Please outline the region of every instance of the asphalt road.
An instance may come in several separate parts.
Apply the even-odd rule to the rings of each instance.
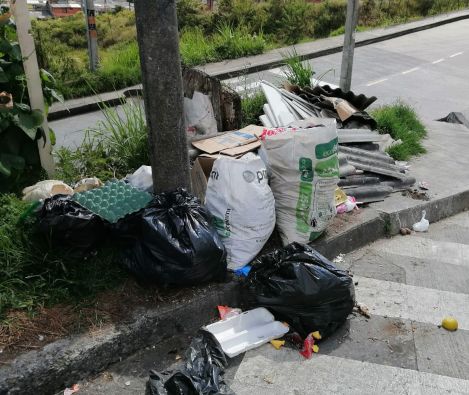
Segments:
[[[469,52],[469,20],[464,20],[398,38],[355,49],[352,89],[356,92],[379,97],[376,105],[389,103],[401,99],[413,105],[424,119],[438,119],[453,111],[461,111],[469,109],[469,82],[468,76]],[[73,147],[80,143],[84,135],[84,130],[95,127],[97,122],[103,119],[103,115],[98,111],[55,121],[49,123],[57,135],[57,145]],[[259,81],[263,79],[280,83],[284,78],[283,70],[279,68],[223,81],[241,94],[249,94],[259,88]],[[341,54],[339,53],[310,60],[317,77],[323,75],[322,81],[335,84],[339,84]]]
[[[467,66],[469,62],[469,19],[454,23],[355,49],[352,83],[352,91],[378,97],[377,105],[389,103],[401,98],[415,106],[419,114],[425,119],[438,119],[453,111],[460,111],[469,108],[469,80],[467,76]],[[264,79],[273,82],[281,82],[284,77],[282,68],[275,69],[225,81],[241,94],[257,88],[260,80]],[[341,53],[309,60],[317,77],[323,75],[322,81],[339,85]]]

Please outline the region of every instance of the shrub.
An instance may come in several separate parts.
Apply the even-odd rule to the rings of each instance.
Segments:
[[[262,53],[265,47],[265,41],[262,35],[252,35],[242,28],[233,28],[229,25],[226,24],[219,28],[218,33],[212,38],[215,51],[218,59],[227,59],[259,54]]]
[[[201,28],[202,30],[206,30],[210,29],[212,15],[209,11],[204,11],[202,4],[199,0],[177,0],[177,7],[178,27],[180,31],[187,29],[197,28]]]
[[[208,42],[203,32],[199,27],[183,30],[180,41],[180,49],[182,60],[186,65],[191,66],[202,64],[216,60],[217,58],[212,44]]]
[[[347,3],[347,0],[327,0],[323,2],[313,4],[313,9],[314,31],[316,37],[327,37],[333,31],[339,28],[345,24]]]
[[[303,0],[294,0],[290,1],[285,1],[283,5],[282,16],[280,20],[279,35],[282,41],[288,44],[294,44],[298,42],[303,38],[308,37],[312,37],[314,32],[314,27],[311,9],[311,6]]]

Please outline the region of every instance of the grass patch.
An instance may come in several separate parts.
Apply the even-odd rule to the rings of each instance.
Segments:
[[[265,95],[261,92],[257,92],[251,96],[247,96],[243,97],[241,102],[242,110],[242,127],[252,124],[256,125],[260,125],[259,116],[264,115],[263,106],[267,101]]]
[[[57,163],[57,172],[56,177],[68,183],[72,184],[84,177],[97,177],[104,181],[113,178],[121,178],[134,171],[143,164],[150,164],[145,115],[143,109],[139,104],[128,101],[117,107],[103,107],[102,109],[105,119],[97,124],[96,128],[87,131],[83,142],[77,149],[61,148],[56,151]]]
[[[111,288],[122,282],[125,275],[124,270],[117,264],[112,250],[103,250],[87,259],[63,254],[59,251],[52,250],[44,239],[36,231],[34,218],[24,218],[30,206],[13,195],[9,194],[0,194],[0,322],[4,319],[7,311],[11,309],[23,310],[32,313],[39,307],[60,303],[77,302],[95,295],[100,291]]]
[[[342,26],[330,32],[329,36],[332,37],[333,37],[345,34],[345,26]],[[355,31],[357,32],[361,32],[367,30],[367,27],[365,26],[357,25]]]
[[[395,160],[408,160],[413,156],[425,153],[426,151],[421,142],[426,135],[426,130],[419,118],[415,110],[409,105],[401,101],[399,101],[391,105],[382,106],[372,111],[371,115],[376,119],[379,132],[384,134],[388,133],[396,140],[400,139],[402,143],[389,148],[388,152]]]

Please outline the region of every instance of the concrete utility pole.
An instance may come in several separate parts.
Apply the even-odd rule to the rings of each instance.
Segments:
[[[355,31],[358,19],[359,0],[348,0],[347,12],[345,28],[344,42],[342,59],[340,81],[340,88],[346,92],[350,90],[351,84],[352,73],[355,42]]]
[[[94,0],[83,0],[83,4],[86,21],[87,31],[88,46],[89,60],[89,66],[91,71],[96,71],[99,62],[98,55],[97,32],[96,26],[95,11]]]
[[[55,166],[52,154],[52,148],[49,135],[49,129],[45,113],[45,108],[42,90],[42,86],[33,38],[31,34],[31,24],[28,10],[26,0],[16,0],[12,7],[16,24],[17,35],[23,59],[23,64],[27,82],[27,86],[31,109],[40,111],[44,116],[42,127],[44,131],[44,137],[38,140],[38,148],[41,165],[50,177],[55,173]]]
[[[190,188],[189,164],[183,112],[183,96],[181,67],[179,49],[179,38],[176,11],[176,0],[136,0],[134,5],[135,9],[137,30],[137,38],[139,47],[145,109],[149,136],[150,156],[153,174],[154,192],[160,192],[173,190],[178,187]]]

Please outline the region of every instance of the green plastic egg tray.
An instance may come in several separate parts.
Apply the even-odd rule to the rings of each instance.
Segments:
[[[103,218],[113,224],[125,216],[146,207],[152,199],[151,194],[141,191],[122,181],[111,181],[106,183],[103,187],[97,188],[84,192],[76,193],[72,196],[72,200],[78,203],[85,208]]]

